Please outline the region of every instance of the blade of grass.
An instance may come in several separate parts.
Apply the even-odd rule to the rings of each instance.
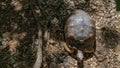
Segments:
[[[120,11],[120,0],[115,0],[116,2],[116,10],[119,11]]]

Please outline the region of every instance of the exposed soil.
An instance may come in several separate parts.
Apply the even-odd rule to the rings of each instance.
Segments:
[[[31,1],[27,0],[1,0],[0,3],[0,54],[0,67],[3,68],[32,68],[36,60],[36,55],[37,49],[36,40],[38,39],[37,34],[38,30],[38,26],[39,24],[42,29],[44,34],[45,30],[46,31],[50,32],[50,38],[43,42],[43,56],[42,67],[40,68],[120,68],[120,12],[116,11],[116,4],[114,0],[34,0],[36,1],[32,0]],[[95,22],[96,24],[96,50],[92,57],[89,57],[88,59],[82,60],[84,61],[78,64],[80,65],[77,64],[78,60],[77,60],[73,57],[66,51],[65,51],[63,46],[65,42],[64,37],[64,24],[70,14],[70,13],[74,8],[79,9],[81,9],[87,12]]]

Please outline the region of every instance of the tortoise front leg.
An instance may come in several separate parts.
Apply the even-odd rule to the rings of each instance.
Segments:
[[[70,49],[66,43],[62,44],[64,45],[65,50],[71,54],[74,53],[74,49]]]

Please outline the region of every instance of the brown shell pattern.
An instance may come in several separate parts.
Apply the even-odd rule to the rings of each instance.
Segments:
[[[85,12],[81,10],[75,10],[68,19],[66,23],[65,24],[65,29],[64,27],[66,41],[69,45],[69,47],[74,47],[81,50],[85,52],[93,52],[94,51],[95,41],[96,30],[95,27],[95,22],[92,21],[89,15],[90,14],[88,14]]]

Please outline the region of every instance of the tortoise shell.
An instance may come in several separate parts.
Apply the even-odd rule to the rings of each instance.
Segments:
[[[70,16],[65,24],[64,31],[65,31],[65,35],[66,43],[67,43],[69,48],[79,49],[86,53],[89,53],[94,52],[95,48],[94,49],[95,45],[95,34],[96,36],[95,22],[91,20],[90,15],[85,12],[81,10],[75,10]]]

